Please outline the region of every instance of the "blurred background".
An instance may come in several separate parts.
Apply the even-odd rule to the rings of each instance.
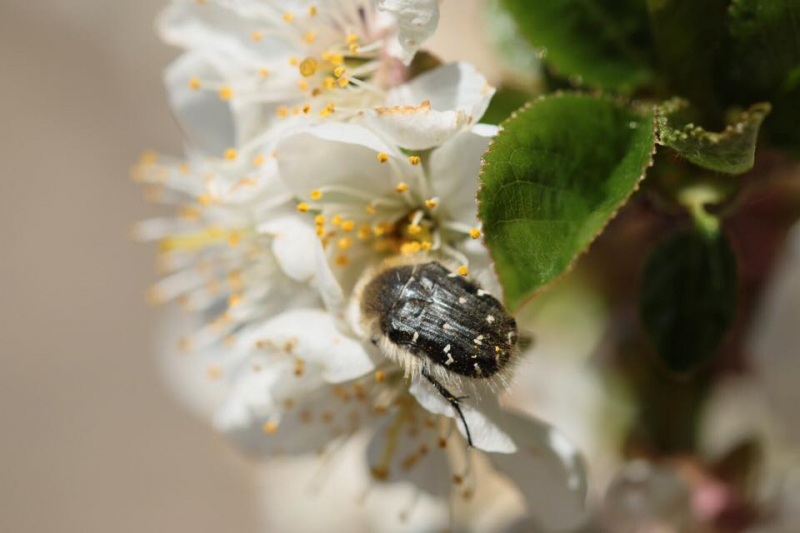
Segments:
[[[209,427],[181,408],[159,376],[155,350],[159,313],[145,305],[145,290],[156,278],[153,248],[133,243],[128,236],[132,224],[154,212],[142,199],[142,189],[129,180],[129,167],[146,148],[178,154],[182,142],[167,106],[160,73],[177,52],[159,42],[153,30],[154,17],[167,0],[0,0],[0,99],[2,183],[0,198],[0,513],[0,532],[29,532],[256,531],[258,516],[255,475]],[[429,48],[444,58],[474,62],[492,80],[499,73],[481,29],[481,0],[448,0],[443,3],[442,26]]]

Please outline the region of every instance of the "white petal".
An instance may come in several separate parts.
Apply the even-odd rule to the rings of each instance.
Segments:
[[[314,278],[317,268],[314,259],[314,254],[319,241],[311,224],[297,216],[291,215],[276,218],[258,227],[258,232],[269,233],[272,237],[272,251],[283,271],[291,278],[300,282],[309,282]]]
[[[493,395],[488,394],[481,400],[470,398],[459,403],[469,429],[473,444],[477,448],[484,451],[509,454],[514,452],[518,449],[512,438],[501,426],[505,415]],[[460,418],[451,405],[436,390],[428,381],[421,377],[414,377],[409,391],[424,408],[433,413],[447,416],[455,420],[457,426],[462,435],[466,436],[466,431]]]
[[[429,494],[444,498],[449,495],[452,486],[447,454],[438,444],[439,436],[438,428],[435,424],[430,427],[424,423],[425,412],[420,409],[418,417],[405,416],[401,410],[392,416],[386,416],[377,429],[372,438],[367,449],[366,460],[373,474],[378,476],[378,483],[411,485]],[[420,449],[425,449],[424,453],[420,453]]]
[[[307,369],[318,369],[324,381],[328,383],[340,383],[358,378],[374,370],[375,366],[371,358],[364,350],[359,341],[342,334],[337,328],[334,320],[330,313],[315,309],[299,309],[280,314],[261,327],[242,336],[242,345],[246,347],[253,346],[259,341],[270,341],[277,346],[292,345],[291,355],[304,361]]]
[[[462,130],[478,123],[487,108],[495,90],[481,74],[472,65],[465,63],[452,63],[435,69],[420,76],[408,83],[389,91],[386,107],[371,110],[365,114],[364,119],[367,124],[398,145],[408,149],[418,150],[427,149],[440,145]]]
[[[309,199],[313,190],[323,188],[327,183],[363,192],[365,205],[371,199],[390,194],[394,186],[390,166],[378,161],[377,154],[383,153],[400,158],[399,152],[383,141],[368,129],[361,126],[345,124],[332,124],[313,128],[290,136],[278,145],[277,156],[281,177],[287,186],[301,199]]]
[[[224,6],[216,2],[201,3],[192,0],[188,1],[173,1],[160,15],[157,22],[159,34],[165,42],[186,49],[207,50],[226,55],[230,61],[241,63],[243,68],[247,63],[260,64],[279,54],[290,54],[289,40],[273,36],[268,32],[264,32],[264,22],[253,16],[257,8],[256,3],[248,0],[237,0],[236,4]],[[250,37],[254,31],[262,31],[264,38],[257,42]]]
[[[477,195],[481,162],[481,158],[497,130],[493,128],[476,127],[469,131],[462,132],[432,153],[430,161],[430,172],[437,196],[443,199],[441,208],[446,210],[449,219],[457,221],[469,226],[478,226],[477,211]]]
[[[314,248],[315,282],[315,286],[319,292],[326,308],[340,325],[345,320],[345,316],[347,304],[345,295],[331,268],[324,250],[318,238]]]
[[[439,11],[438,0],[379,0],[379,9],[393,15],[397,22],[398,31],[395,40],[389,47],[390,53],[402,60],[405,64],[409,64],[420,47],[436,30],[439,19]]]
[[[510,478],[516,485],[526,500],[529,513],[546,528],[559,530],[574,527],[582,522],[587,488],[585,468],[580,454],[566,438],[549,425],[521,414],[506,412],[502,427],[517,444],[518,452],[513,454],[493,454],[488,456],[497,469]]]
[[[800,329],[797,325],[800,314],[800,225],[796,225],[788,237],[786,250],[778,263],[761,304],[748,342],[752,363],[776,414],[782,418],[783,426],[795,444],[800,443],[800,411],[796,408],[800,401],[800,389],[797,385],[797,377],[800,373],[800,358],[797,353],[800,342]]]
[[[199,52],[192,52],[182,56],[167,69],[165,79],[171,106],[186,137],[191,145],[210,155],[222,155],[226,149],[237,145],[235,120],[229,104],[221,100],[214,91],[195,90],[190,87],[190,79],[197,77],[212,81],[224,80],[224,74],[219,70],[219,66],[212,55]]]

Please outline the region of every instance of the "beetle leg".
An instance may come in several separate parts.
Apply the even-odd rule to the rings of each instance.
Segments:
[[[449,402],[460,418],[464,426],[469,447],[473,447],[472,439],[468,425],[459,404],[460,401],[466,399],[466,397],[456,397],[451,393],[440,383],[428,373],[427,369],[423,368],[421,372],[424,377],[435,387],[437,391],[445,400]]]

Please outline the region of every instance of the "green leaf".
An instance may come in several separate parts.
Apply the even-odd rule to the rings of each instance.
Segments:
[[[785,93],[791,92],[800,80],[792,80],[792,73],[800,67],[800,0],[733,0],[730,9],[730,32],[734,54],[732,60],[733,75],[743,85],[758,93],[758,97],[776,90],[781,90]]]
[[[657,108],[658,142],[675,150],[679,155],[698,166],[714,171],[731,174],[741,174],[752,168],[759,130],[764,119],[770,112],[771,106],[766,103],[755,104],[747,111],[739,114],[722,132],[709,132],[692,122],[692,110],[684,100],[674,99],[663,104]]]
[[[563,76],[579,77],[587,84],[601,88],[618,90],[629,93],[652,80],[653,74],[649,52],[650,47],[646,9],[642,0],[504,0],[505,5],[517,22],[522,33],[533,46],[544,49],[546,61],[557,68]]]
[[[528,102],[533,96],[532,92],[508,86],[499,86],[486,112],[481,120],[484,123],[497,125],[506,120],[516,111]]]
[[[479,215],[483,222],[485,236],[510,308],[516,309],[536,292],[566,272],[586,249],[636,189],[652,159],[655,143],[653,111],[643,111],[606,99],[577,94],[558,94],[534,101],[507,121],[485,155],[479,194]]]
[[[652,342],[661,361],[669,371],[682,375],[693,374],[712,358],[734,319],[737,300],[737,273],[736,258],[723,232],[712,238],[691,230],[679,233],[658,246],[647,262],[640,294],[640,311],[642,323]]]
[[[654,43],[662,67],[669,80],[672,90],[689,99],[710,116],[714,115],[718,107],[716,96],[714,72],[720,62],[720,55],[723,51],[726,31],[727,0],[647,0]]]
[[[765,100],[772,102],[774,111],[764,124],[774,145],[792,151],[796,156],[800,156],[800,130],[797,126],[800,121],[800,0],[734,0],[730,8],[730,36],[733,52],[729,68],[733,82],[740,91],[740,99],[747,101]]]

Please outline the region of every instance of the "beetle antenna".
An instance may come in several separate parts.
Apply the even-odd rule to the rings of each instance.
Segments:
[[[473,447],[473,444],[469,428],[460,406],[460,400],[466,399],[466,397],[456,397],[451,393],[440,383],[428,373],[427,369],[423,368],[421,372],[424,377],[434,386],[437,391],[445,400],[449,402],[460,418],[464,426],[469,447]]]

